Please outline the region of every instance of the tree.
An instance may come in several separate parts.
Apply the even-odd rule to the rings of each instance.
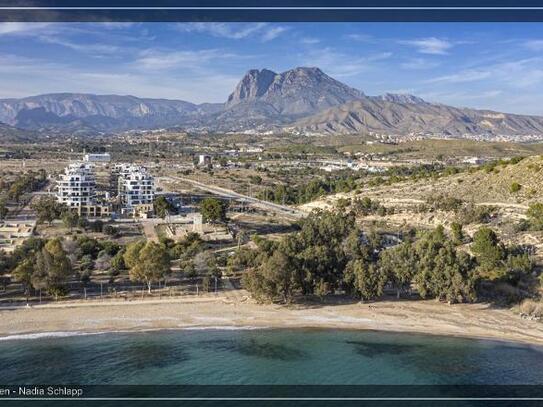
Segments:
[[[34,267],[34,258],[27,258],[18,264],[12,272],[12,276],[15,281],[20,283],[23,285],[25,293],[27,297],[27,302],[30,289],[32,286],[32,276],[35,270]]]
[[[6,273],[10,270],[12,269],[14,262],[16,256],[11,256],[2,249],[0,249],[0,276]],[[17,249],[15,253],[17,254]]]
[[[105,225],[103,228],[103,233],[105,233],[107,235],[114,237],[118,237],[119,235],[119,229],[116,227],[112,225]]]
[[[452,238],[454,242],[454,243],[458,245],[462,243],[464,239],[464,235],[463,231],[462,226],[460,223],[456,222],[452,222],[451,227]]]
[[[209,274],[216,274],[218,269],[215,258],[210,252],[201,252],[194,255],[193,262],[196,273],[200,275]]]
[[[532,203],[529,207],[526,213],[529,222],[531,227],[535,230],[543,230],[543,203]]]
[[[435,298],[452,302],[474,301],[476,297],[475,287],[476,277],[472,258],[466,253],[457,250],[453,243],[445,235],[442,227],[438,227],[432,231],[423,234],[415,245],[417,269],[414,281],[422,298]]]
[[[31,207],[36,213],[37,219],[37,223],[42,223],[46,222],[51,223],[54,219],[58,219],[64,211],[65,206],[61,204],[56,201],[55,197],[51,196],[42,196],[38,199],[32,203]]]
[[[473,243],[471,246],[471,251],[475,256],[479,264],[479,268],[482,275],[488,278],[493,279],[497,278],[503,275],[502,261],[506,258],[506,252],[504,247],[500,242],[498,237],[494,231],[487,227],[482,227],[473,235]]]
[[[139,260],[139,256],[142,249],[145,245],[145,241],[138,241],[130,243],[126,246],[126,250],[124,251],[123,256],[124,263],[129,269],[133,268],[138,264]]]
[[[104,227],[104,223],[102,220],[98,219],[93,222],[90,222],[89,225],[92,231],[98,233],[102,232]]]
[[[397,292],[397,298],[400,298],[401,292],[405,292],[409,288],[417,270],[417,259],[415,251],[411,243],[408,242],[387,250],[383,251],[379,259],[378,265],[383,275],[387,276],[387,280],[391,281]]]
[[[154,199],[154,210],[156,215],[163,219],[168,215],[168,213],[174,209],[170,202],[162,195],[159,196]]]
[[[48,292],[56,297],[60,294],[64,292],[64,285],[72,272],[72,266],[68,258],[66,252],[63,250],[60,239],[53,239],[48,241],[42,249],[36,254],[35,271],[32,276],[32,285],[37,289],[46,288]]]
[[[71,229],[77,226],[78,220],[79,220],[79,216],[75,212],[68,210],[62,214],[62,220],[65,227]]]
[[[96,239],[85,235],[78,237],[77,242],[78,247],[81,255],[89,255],[93,259],[95,259],[102,248],[100,242]]]
[[[371,263],[369,264],[360,260],[356,260],[348,264],[346,272],[347,276],[347,281],[351,281],[354,287],[356,294],[360,296],[362,300],[371,300],[380,297],[383,293],[384,287],[387,281],[387,277],[383,270]]]
[[[226,221],[226,217],[227,205],[225,202],[215,198],[204,198],[200,203],[200,211],[202,215],[204,222],[222,222]]]
[[[283,302],[288,303],[292,301],[294,289],[296,285],[293,265],[288,256],[281,250],[275,250],[260,266],[250,270],[243,276],[243,284],[252,294],[258,301],[273,301],[280,300]]]
[[[294,274],[289,256],[281,250],[276,250],[261,267],[262,275],[270,284],[271,296],[279,296],[284,302],[288,303],[292,300],[294,284]]]
[[[168,250],[163,246],[157,243],[150,241],[145,244],[139,251],[135,265],[131,258],[129,263],[132,264],[129,273],[131,280],[143,282],[147,285],[149,294],[151,290],[152,283],[159,281],[165,277],[170,271],[170,260]]]
[[[0,199],[0,220],[2,220],[6,218],[9,212],[9,210],[7,207],[5,199]]]
[[[124,255],[125,249],[123,248],[116,253],[111,260],[110,268],[110,272],[109,273],[111,282],[113,282],[115,277],[125,270],[127,268],[124,261]]]

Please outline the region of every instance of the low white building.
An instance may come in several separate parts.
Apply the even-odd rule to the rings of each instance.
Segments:
[[[88,162],[107,163],[111,161],[111,158],[110,153],[93,153],[91,154],[85,154],[83,158],[84,162]]]
[[[212,163],[212,157],[209,155],[204,154],[200,154],[198,157],[198,166],[206,166]]]

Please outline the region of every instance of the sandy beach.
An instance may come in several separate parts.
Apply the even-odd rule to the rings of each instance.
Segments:
[[[59,333],[90,333],[114,331],[132,331],[158,329],[203,328],[326,328],[379,330],[465,337],[510,341],[528,344],[543,345],[543,323],[523,319],[508,309],[497,309],[487,304],[463,304],[449,305],[432,300],[424,301],[383,301],[372,303],[350,303],[298,305],[287,306],[255,304],[239,291],[236,295],[218,296],[213,295],[178,299],[127,301],[107,301],[67,302],[39,305],[28,308],[4,309],[0,310],[0,339],[38,336]]]

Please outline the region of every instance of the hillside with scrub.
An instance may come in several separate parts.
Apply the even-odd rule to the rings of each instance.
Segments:
[[[543,215],[536,210],[543,204],[543,159],[541,155],[490,162],[478,167],[473,167],[422,177],[397,177],[393,175],[379,176],[360,184],[354,191],[325,196],[299,207],[304,210],[341,208],[345,211],[354,211],[360,224],[386,230],[431,229],[441,225],[450,230],[459,224],[467,236],[472,236],[482,226],[492,227],[504,242],[529,247],[535,260],[543,262],[543,235],[541,224]],[[535,215],[530,217],[530,207]]]
[[[429,177],[410,177],[402,178],[391,176],[376,177],[360,184],[356,190],[352,192],[327,196],[301,206],[301,208],[310,210],[315,207],[325,207],[334,204],[339,198],[353,198],[357,196],[362,196],[379,200],[386,206],[393,206],[397,204],[418,204],[423,203],[432,196],[445,195],[458,198],[476,204],[491,204],[503,207],[526,209],[529,204],[543,200],[543,156],[530,156],[490,162],[480,166],[437,175]]]

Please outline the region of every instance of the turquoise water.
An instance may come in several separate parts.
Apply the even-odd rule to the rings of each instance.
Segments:
[[[334,330],[177,330],[134,333],[123,333],[11,340],[0,341],[0,384],[41,384],[45,383],[100,384],[543,384],[543,348],[479,340],[377,332]]]

